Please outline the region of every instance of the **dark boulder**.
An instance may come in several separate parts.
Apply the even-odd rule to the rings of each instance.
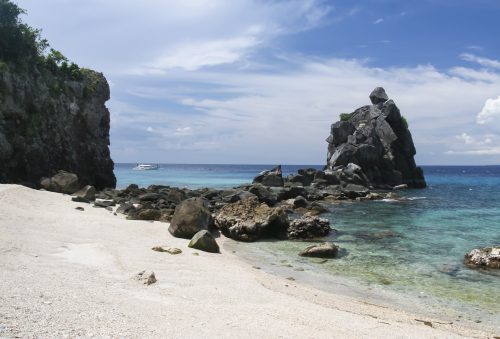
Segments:
[[[72,195],[72,201],[77,202],[83,202],[88,203],[94,200],[95,200],[96,192],[94,187],[89,185],[87,185],[80,190],[76,192]]]
[[[307,207],[308,203],[308,201],[302,196],[298,196],[293,200],[293,204],[294,208],[302,208]]]
[[[191,198],[181,202],[180,204],[176,206],[175,211],[170,224],[169,231],[173,236],[183,238],[192,238],[198,231],[208,229],[212,222],[211,212],[208,208],[208,204],[206,200],[202,198]]]
[[[320,218],[316,216],[305,215],[302,218],[293,220],[291,221],[287,231],[287,235],[288,239],[305,239],[321,237],[325,236],[329,234],[331,229],[329,220],[324,218]]]
[[[278,165],[278,166],[269,171],[269,170],[264,171],[260,173],[257,177],[254,178],[253,183],[256,184],[256,183],[261,184],[265,186],[272,187],[280,187],[284,186],[284,181],[282,177],[281,165]]]
[[[377,104],[386,102],[389,99],[383,87],[378,87],[374,89],[369,96],[372,103],[376,105]]]
[[[263,202],[270,206],[274,206],[276,203],[278,199],[277,195],[271,189],[271,188],[264,186],[260,184],[255,184],[250,187],[249,192],[253,194],[257,197],[260,202]]]
[[[223,234],[228,237],[236,240],[247,241],[255,241],[262,238],[284,238],[289,224],[288,217],[284,211],[280,208],[272,208],[254,198],[250,198],[227,205],[221,208],[215,217],[215,221],[216,225]]]
[[[49,191],[68,194],[72,194],[78,191],[80,188],[78,177],[76,174],[63,171],[59,171],[57,174],[49,178],[43,178],[40,182],[40,186],[45,189]]]
[[[189,242],[188,247],[211,253],[220,253],[219,247],[216,241],[210,232],[206,230],[202,230],[197,232]]]

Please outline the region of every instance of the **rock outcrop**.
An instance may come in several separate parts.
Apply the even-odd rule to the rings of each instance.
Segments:
[[[306,215],[301,218],[297,219],[291,221],[287,231],[287,239],[307,239],[312,238],[323,237],[329,234],[331,230],[329,220],[325,218],[320,218],[316,216]]]
[[[500,269],[500,246],[492,246],[494,247],[489,247],[474,249],[468,253],[465,254],[464,259],[464,265],[474,268],[489,268]]]
[[[225,236],[237,240],[252,242],[262,238],[285,238],[289,222],[288,217],[284,211],[280,208],[272,208],[264,203],[260,203],[256,198],[250,198],[227,205],[221,208],[215,218],[215,224]]]
[[[384,88],[378,87],[369,95],[373,105],[364,106],[349,114],[341,114],[341,120],[332,125],[330,135],[327,139],[328,145],[328,151],[326,173],[335,175],[343,183],[352,183],[364,186],[368,185],[376,187],[386,188],[404,184],[412,188],[424,188],[426,184],[421,168],[416,166],[414,158],[416,151],[407,123],[393,100],[389,100]],[[356,164],[360,169],[352,167]]]
[[[253,183],[259,183],[265,186],[272,187],[283,187],[284,185],[284,181],[282,177],[282,174],[281,165],[277,166],[271,170],[266,170],[260,173],[259,174],[259,175],[254,178]]]
[[[30,65],[25,68],[6,63],[0,62],[0,183],[19,183],[38,188],[42,177],[50,177],[61,170],[77,174],[80,185],[91,185],[99,189],[116,186],[116,181],[113,171],[114,164],[110,157],[109,142],[110,114],[104,103],[110,98],[109,86],[103,75],[87,69],[81,69],[81,80],[76,80],[38,65]]]

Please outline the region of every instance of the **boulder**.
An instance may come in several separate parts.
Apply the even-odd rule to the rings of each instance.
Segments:
[[[161,216],[161,212],[159,210],[150,208],[146,208],[148,209],[142,209],[136,214],[135,215],[134,219],[141,220],[159,220]]]
[[[219,247],[216,241],[210,232],[203,230],[196,233],[190,241],[188,247],[211,253],[220,253]]]
[[[142,194],[138,196],[139,201],[155,201],[161,198],[161,194],[151,192],[149,193]]]
[[[173,236],[177,237],[190,239],[198,232],[201,230],[208,229],[212,223],[211,211],[208,208],[208,202],[202,198],[190,198],[183,201],[178,205],[176,206],[175,211],[170,224],[169,231]]]
[[[267,170],[262,172],[257,176],[254,178],[253,183],[259,183],[265,186],[272,187],[280,187],[284,186],[284,181],[282,177],[281,165],[278,165],[278,166],[269,171]]]
[[[335,176],[341,184],[350,183],[370,187],[386,188],[405,184],[411,188],[422,188],[426,186],[422,170],[416,166],[414,158],[416,151],[406,120],[402,117],[394,101],[389,99],[384,89],[378,86],[369,96],[373,104],[356,109],[353,113],[346,115],[346,121],[340,121],[333,124],[327,141],[328,145],[327,164],[325,173],[337,172]],[[353,165],[360,167],[354,169]]]
[[[464,259],[464,265],[474,268],[485,268],[500,269],[500,246],[494,246],[490,247],[487,247],[475,249],[465,254]]]
[[[95,199],[94,204],[95,207],[101,207],[105,208],[108,207],[115,206],[115,201],[111,199]]]
[[[280,208],[272,208],[254,198],[250,198],[227,205],[221,208],[215,217],[215,222],[220,231],[226,236],[235,240],[248,241],[255,241],[264,238],[284,238],[289,224],[288,217],[284,211]]]
[[[277,195],[268,187],[266,187],[260,184],[255,184],[250,187],[249,192],[253,194],[257,197],[260,202],[263,202],[270,206],[274,206],[276,203],[278,199],[277,200]]]
[[[293,220],[291,221],[287,231],[287,239],[306,239],[326,236],[329,234],[331,229],[329,220],[324,218],[320,218],[316,216],[305,215],[302,218]]]
[[[82,202],[89,202],[95,200],[95,196],[96,192],[94,187],[89,185],[87,185],[80,190],[74,193],[72,199],[73,201]]]
[[[383,87],[376,87],[371,93],[369,96],[370,100],[371,100],[372,104],[377,104],[386,102],[389,99]]]
[[[293,204],[294,208],[303,208],[307,207],[308,203],[306,199],[302,196],[298,196],[293,200]]]
[[[328,258],[334,258],[337,256],[338,252],[338,246],[337,246],[331,242],[326,242],[317,245],[313,245],[306,248],[301,252],[300,251],[299,255],[305,257]]]
[[[40,186],[45,189],[49,191],[68,194],[72,194],[76,192],[80,189],[78,178],[76,174],[63,171],[59,171],[57,174],[49,178],[42,178],[40,182]]]

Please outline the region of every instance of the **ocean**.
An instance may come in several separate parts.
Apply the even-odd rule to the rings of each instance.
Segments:
[[[322,263],[316,260],[298,257],[297,253],[311,243],[302,241],[266,241],[249,244],[245,243],[234,243],[230,248],[245,259],[267,271],[312,284],[320,288],[363,297],[374,302],[385,303],[413,311],[417,310],[444,318],[451,322],[470,321],[482,326],[500,327],[500,272],[468,269],[462,265],[463,255],[474,248],[500,244],[500,166],[423,166],[428,185],[426,189],[397,191],[408,199],[404,201],[376,201],[334,204],[328,206],[329,212],[321,216],[328,218],[336,231],[328,238],[342,248],[342,254],[340,258]],[[116,164],[115,171],[120,189],[133,182],[141,186],[157,184],[194,188],[205,187],[227,188],[250,182],[256,174],[265,169],[270,169],[274,165],[181,165],[163,164],[158,171],[133,171],[134,164]],[[321,169],[318,165],[286,166],[282,166],[284,175],[295,172],[300,168],[311,167]]]

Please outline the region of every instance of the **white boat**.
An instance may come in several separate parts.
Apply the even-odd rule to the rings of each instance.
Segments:
[[[159,169],[159,165],[158,164],[154,165],[148,164],[137,164],[136,167],[132,168],[135,170],[157,170]]]

